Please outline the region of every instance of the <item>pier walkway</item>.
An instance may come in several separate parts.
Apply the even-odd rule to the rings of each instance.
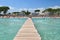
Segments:
[[[41,40],[41,38],[34,26],[33,22],[32,22],[31,18],[28,18],[25,22],[21,29],[20,29],[14,39],[15,40]]]

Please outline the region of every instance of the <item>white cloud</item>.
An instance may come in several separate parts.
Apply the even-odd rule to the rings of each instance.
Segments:
[[[9,6],[10,8],[9,12],[19,12],[19,9],[11,6]]]
[[[28,11],[34,12],[34,10],[39,9],[37,10],[43,11],[45,9],[43,8],[20,8],[19,11],[26,10],[24,11],[30,10]]]
[[[21,12],[19,11],[26,10],[24,11],[28,10],[32,12],[34,12],[34,10],[39,9],[41,13],[44,9],[45,11],[45,8],[17,8],[10,6],[9,5],[10,9],[9,12],[15,12],[16,11]],[[55,8],[60,8],[60,6],[51,6],[53,7],[48,7],[50,8],[57,9]],[[2,5],[0,5],[0,6],[4,6]]]
[[[47,8],[18,8],[20,9],[16,8],[10,6],[10,10],[11,12],[16,11],[21,12],[19,11],[26,10],[24,11],[30,10],[28,11],[34,12],[34,10],[39,9],[40,11],[41,12]],[[55,8],[60,8],[60,6],[51,6],[53,7],[48,7],[50,8],[57,9]]]
[[[60,8],[60,6],[55,6],[51,7],[48,8],[52,8],[55,9]]]
[[[14,9],[14,7],[10,6],[9,7],[10,9]]]

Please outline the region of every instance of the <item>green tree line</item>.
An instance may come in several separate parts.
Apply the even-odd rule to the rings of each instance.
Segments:
[[[59,17],[60,13],[60,8],[52,9],[54,8],[48,8],[43,11],[42,12],[42,13],[49,12],[48,14],[51,16],[54,15],[58,15]],[[6,14],[10,8],[7,6],[1,6],[0,9],[0,13],[3,12],[3,15],[7,15]],[[24,11],[20,11],[23,13],[27,16],[28,15],[32,13],[27,10],[27,11],[22,10]],[[11,12],[14,13],[12,14],[19,15],[20,12]],[[34,10],[35,14],[37,12],[38,13],[41,11],[39,10]],[[9,12],[9,14],[10,14],[10,13]]]

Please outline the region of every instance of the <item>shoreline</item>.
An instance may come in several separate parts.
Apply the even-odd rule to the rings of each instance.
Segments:
[[[16,17],[10,16],[0,16],[0,18],[30,18],[26,16],[14,16]],[[55,16],[43,17],[39,16],[41,17],[37,16],[39,17],[36,16],[34,17],[29,17],[32,18],[60,18],[60,16]]]
[[[24,17],[18,16],[20,17],[15,16],[17,17],[9,16],[11,17],[5,16],[1,16],[0,18],[29,18],[27,17],[26,17],[22,16]]]
[[[34,16],[31,18],[60,18],[60,16]]]

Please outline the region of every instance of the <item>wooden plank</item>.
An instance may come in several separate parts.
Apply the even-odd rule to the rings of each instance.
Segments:
[[[22,27],[18,32],[14,39],[15,40],[41,40],[41,38],[34,26],[34,25],[31,19],[29,17]]]

